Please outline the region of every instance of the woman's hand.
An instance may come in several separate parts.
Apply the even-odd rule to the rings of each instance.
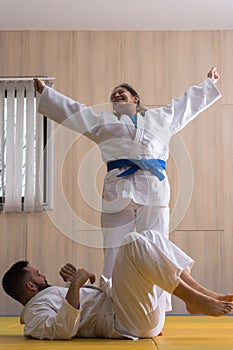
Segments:
[[[37,92],[41,94],[44,88],[45,84],[46,83],[42,80],[38,78],[34,78],[33,80],[34,84],[34,87]]]
[[[208,72],[207,77],[210,78],[213,83],[216,84],[220,78],[220,74],[218,72],[216,67],[214,67]]]

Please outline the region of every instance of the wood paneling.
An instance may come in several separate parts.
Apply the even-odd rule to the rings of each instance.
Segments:
[[[220,43],[219,32],[198,31],[196,32],[125,32],[123,38],[123,63],[125,71],[125,80],[134,85],[142,95],[142,101],[147,105],[162,105],[170,103],[172,98],[181,96],[188,87],[199,82],[204,78],[211,67],[220,64]]]
[[[88,105],[104,104],[109,102],[110,95],[113,87],[120,83],[123,77],[124,68],[122,66],[122,36],[120,32],[75,32],[74,37],[74,53],[73,76],[74,95],[76,99]]]
[[[21,260],[26,260],[27,258],[26,244],[27,236],[25,219],[25,215],[17,214],[0,214],[0,234],[1,238],[0,251],[0,269],[1,279],[6,270],[16,261]],[[0,292],[0,315],[5,315],[9,314],[14,315],[18,314],[21,309],[22,309],[19,303],[10,298],[5,294],[1,287]]]
[[[175,157],[179,168],[177,169],[178,175],[178,181],[180,178],[179,189],[181,196],[180,208],[183,209],[182,200],[186,200],[187,195],[191,195],[191,200],[189,205],[185,209],[183,219],[177,227],[175,223],[171,222],[171,227],[175,227],[180,230],[223,230],[223,171],[222,148],[223,139],[222,138],[222,123],[223,119],[221,115],[221,101],[218,101],[214,106],[213,105],[183,130],[177,137],[182,138],[183,142],[183,150],[180,146],[180,152],[175,152],[176,146],[175,139],[172,144],[171,153],[175,153]],[[184,163],[185,150],[191,158]],[[170,176],[172,187],[173,185],[172,176]],[[193,180],[189,182],[191,176]],[[176,217],[171,219],[175,221]]]
[[[224,231],[177,231],[172,233],[171,240],[189,255],[193,258],[195,262],[192,269],[192,275],[198,282],[207,288],[215,291],[221,293],[227,292],[224,285],[222,270],[223,262],[224,238]],[[184,303],[175,297],[172,297],[173,301],[173,312],[171,313],[178,314],[187,313]]]
[[[233,273],[233,256],[232,252],[233,242],[233,182],[233,139],[232,135],[233,125],[233,105],[223,106],[222,114],[223,144],[222,150],[223,166],[223,182],[224,214],[224,245],[222,253],[222,264],[223,288],[227,290],[233,290],[233,281],[231,277]]]
[[[56,227],[57,222],[52,221],[44,212],[40,214],[32,214],[27,216],[27,258],[32,266],[36,266],[39,270],[47,275],[48,282],[53,285],[64,285],[58,273],[61,267],[68,262],[70,262],[78,267],[82,267],[94,272],[98,278],[101,272],[102,264],[102,249],[97,249],[90,246],[85,246],[81,243],[85,240],[86,232],[83,232],[83,237],[80,235],[71,235],[69,231],[63,231]]]
[[[221,55],[222,85],[223,103],[232,105],[233,103],[232,85],[233,77],[232,65],[233,49],[233,31],[221,31],[221,44],[220,49],[221,47],[220,53]]]

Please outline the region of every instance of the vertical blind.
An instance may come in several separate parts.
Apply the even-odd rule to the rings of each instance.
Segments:
[[[45,174],[44,169],[45,164],[44,153],[45,142],[44,137],[44,121],[43,116],[37,114],[37,108],[39,97],[35,92],[33,85],[33,78],[0,78],[0,136],[1,140],[0,145],[0,173],[1,205],[2,211],[7,213],[24,211],[28,212],[43,211]],[[46,84],[53,85],[53,78],[45,78]]]

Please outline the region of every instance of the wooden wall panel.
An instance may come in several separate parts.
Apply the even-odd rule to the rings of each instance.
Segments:
[[[232,252],[233,242],[233,183],[233,139],[232,135],[233,125],[233,105],[224,105],[223,108],[222,118],[223,140],[222,156],[223,160],[223,182],[224,214],[224,245],[222,255],[222,268],[223,288],[227,291],[233,291],[233,282],[232,278],[233,272],[233,256]]]
[[[0,69],[0,76],[12,76],[23,75],[24,66],[28,64],[23,54],[23,40],[24,32],[10,31],[9,32],[5,31],[0,31],[0,43],[1,47],[0,54],[0,58],[2,63]]]
[[[220,293],[225,293],[226,291],[224,287],[222,274],[224,242],[224,231],[177,231],[172,233],[171,240],[195,260],[192,270],[192,276],[201,284],[208,288]],[[175,297],[172,297],[173,301],[173,309],[172,314],[178,314],[187,313],[184,303]]]
[[[70,153],[73,153],[73,163],[74,169],[72,187],[72,195],[70,199],[72,202],[72,208],[77,216],[78,216],[86,223],[93,226],[93,227],[89,229],[98,230],[101,228],[100,221],[100,216],[102,204],[101,200],[104,174],[106,171],[106,167],[101,158],[100,152],[98,147],[95,143],[84,137],[79,137],[81,135],[74,135],[78,137],[77,140],[71,150],[67,155],[63,169],[63,178],[64,184],[67,183],[67,179],[70,177],[68,165]],[[77,227],[77,229],[85,229],[84,225],[83,227]]]
[[[0,214],[0,235],[1,239],[0,250],[0,280],[4,274],[12,264],[19,260],[26,260],[27,258],[26,242],[27,238],[27,234],[25,220],[25,215],[15,214]],[[0,287],[0,315],[5,315],[9,314],[14,315],[18,314],[22,308],[21,308],[20,304],[7,296],[4,291]]]
[[[226,104],[233,104],[232,84],[233,78],[232,66],[233,48],[233,31],[221,31],[221,48],[220,52],[221,56],[221,63],[222,83],[223,103]]]
[[[221,100],[207,110],[183,130],[179,135],[183,140],[189,154],[193,175],[193,180],[189,188],[185,188],[186,181],[185,177],[187,177],[187,182],[192,174],[187,166],[190,163],[182,163],[179,158],[182,154],[176,154],[177,162],[182,165],[177,170],[179,174],[178,179],[182,176],[185,181],[181,181],[179,191],[190,191],[191,195],[191,200],[186,212],[178,228],[173,221],[170,227],[175,227],[179,230],[223,230],[223,191],[222,193],[223,183],[222,138],[222,124],[223,118],[221,114]],[[183,193],[182,197],[186,198],[187,193]],[[172,186],[174,185],[170,175]],[[175,221],[176,217],[171,219]],[[171,149],[172,153],[175,150]],[[193,184],[193,189],[190,188]]]
[[[97,110],[105,110],[107,104],[109,109],[109,99],[113,87],[122,81],[123,71],[121,59],[122,55],[122,34],[119,32],[76,32],[74,35],[74,78],[73,80],[75,97],[80,101],[88,105],[96,106]],[[75,219],[79,217],[84,221],[80,223],[74,219],[74,234],[80,235],[79,240],[86,245],[101,247],[102,243],[99,234],[101,228],[100,224],[101,200],[103,184],[103,179],[106,172],[106,166],[103,164],[98,146],[84,137],[77,134],[75,143],[72,149],[74,165],[73,187],[74,191],[73,200],[73,209],[75,213]],[[85,230],[87,231],[85,238]],[[92,236],[94,237],[92,243]]]
[[[2,63],[0,69],[0,76],[52,76],[56,77],[56,88],[62,92],[71,93],[73,73],[72,69],[73,55],[73,48],[72,44],[73,36],[72,32],[67,32],[45,31],[40,32],[36,31],[12,31],[8,32],[0,32],[1,51],[0,55]]]
[[[44,213],[39,214],[32,214],[27,216],[27,258],[32,266],[36,266],[40,271],[46,274],[49,283],[53,285],[65,285],[60,277],[58,273],[61,267],[68,262],[73,264],[78,267],[82,267],[94,272],[98,280],[102,267],[102,260],[103,256],[102,249],[98,249],[90,247],[86,247],[79,242],[77,237],[72,237],[68,231],[59,231],[59,228],[55,226],[55,223]]]
[[[104,104],[109,102],[110,95],[113,87],[122,81],[124,69],[122,66],[122,41],[121,32],[75,32],[74,37],[74,54],[73,73],[74,95],[76,99],[88,105]]]
[[[151,105],[164,104],[168,103],[167,95],[170,93],[170,80],[172,67],[169,66],[170,58],[170,36],[168,32],[125,32],[123,35],[123,53],[124,75],[124,80],[135,87],[141,97],[141,101],[146,105]]]
[[[220,43],[219,32],[211,31],[197,32],[125,32],[123,38],[123,62],[125,70],[125,80],[135,86],[142,95],[142,101],[147,105],[161,105],[168,104],[172,98],[181,96],[188,87],[201,81],[206,75],[209,69],[214,65],[220,65]]]
[[[73,69],[73,32],[45,31],[40,32],[34,31],[27,32],[24,32],[23,55],[26,62],[24,69],[26,75],[42,75],[53,77],[55,77],[55,86],[57,90],[68,95],[72,94]]]
[[[57,228],[54,224],[45,213],[27,215],[27,256],[29,261],[31,265],[38,268],[42,272],[47,275],[49,283],[54,284],[60,282],[58,276],[58,271],[62,264],[69,261],[72,257],[72,241],[63,234]]]

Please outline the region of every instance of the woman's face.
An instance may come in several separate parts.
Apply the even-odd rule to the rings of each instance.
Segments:
[[[113,108],[114,110],[118,115],[125,114],[131,115],[136,113],[136,106],[139,100],[139,96],[134,96],[126,89],[120,86],[114,88],[112,93],[111,96],[111,101],[113,104]]]

